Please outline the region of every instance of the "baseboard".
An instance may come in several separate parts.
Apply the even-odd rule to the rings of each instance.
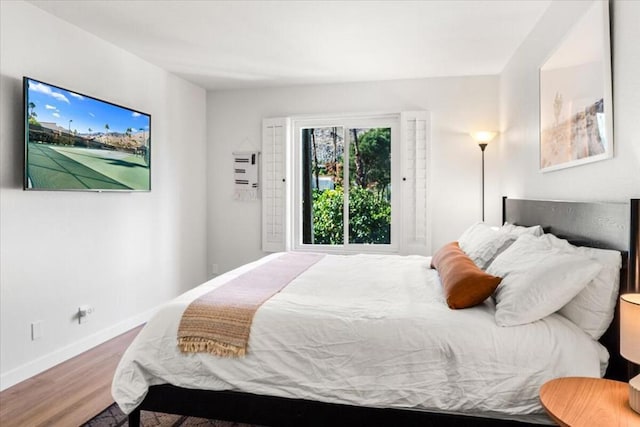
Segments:
[[[155,308],[143,313],[125,320],[91,335],[78,341],[0,375],[0,391],[2,391],[76,356],[101,344],[138,326],[148,321],[152,315],[156,312],[157,308]]]

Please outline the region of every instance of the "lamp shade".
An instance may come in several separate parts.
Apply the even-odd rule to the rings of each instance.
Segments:
[[[478,143],[487,143],[494,139],[497,134],[497,132],[489,131],[478,131],[474,132],[469,133],[473,139]]]
[[[623,294],[620,298],[620,353],[627,360],[640,365],[640,294]]]

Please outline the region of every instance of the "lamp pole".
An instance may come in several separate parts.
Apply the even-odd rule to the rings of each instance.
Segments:
[[[484,201],[485,197],[484,160],[484,152],[488,144],[497,134],[497,132],[491,131],[478,131],[474,132],[471,132],[470,135],[478,144],[482,152],[482,221],[485,222],[485,203]]]
[[[485,219],[485,203],[484,201],[485,197],[485,193],[484,172],[484,152],[486,148],[487,144],[488,143],[479,143],[479,146],[482,152],[482,220],[484,223]]]

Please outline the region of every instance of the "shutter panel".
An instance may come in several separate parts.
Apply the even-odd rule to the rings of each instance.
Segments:
[[[401,145],[402,197],[402,218],[400,250],[401,254],[412,254],[427,255],[431,254],[431,240],[428,178],[429,174],[430,146],[430,117],[427,111],[401,112]]]
[[[286,150],[288,146],[289,122],[288,118],[263,119],[262,134],[262,229],[262,250],[266,252],[275,252],[287,250],[287,196],[286,192],[287,162]]]

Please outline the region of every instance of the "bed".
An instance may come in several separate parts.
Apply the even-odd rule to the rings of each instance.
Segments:
[[[493,321],[494,308],[490,300],[472,309],[475,317],[472,326],[455,324],[472,312],[448,310],[437,285],[400,287],[400,283],[419,283],[431,281],[438,275],[424,267],[425,258],[364,255],[355,256],[359,264],[354,268],[340,255],[322,259],[318,269],[309,272],[264,305],[256,315],[250,342],[251,355],[242,361],[219,358],[207,354],[182,356],[176,350],[176,321],[189,301],[223,281],[259,266],[277,253],[192,290],[164,307],[146,326],[123,357],[114,380],[114,398],[129,415],[129,425],[138,426],[141,409],[273,426],[378,425],[515,425],[549,423],[537,400],[537,388],[546,379],[569,375],[596,376],[601,375],[602,349],[561,315],[554,314],[541,321],[515,328],[500,328]],[[623,255],[619,289],[624,292],[638,287],[638,222],[639,200],[610,204],[520,200],[503,198],[503,220],[523,226],[540,225],[547,231],[579,245],[622,251]],[[627,380],[629,367],[619,354],[617,314],[600,342],[611,354],[605,377]],[[346,290],[335,286],[313,287],[313,277],[321,267],[355,279]],[[457,331],[465,345],[436,340],[422,331],[437,328]],[[486,365],[499,364],[512,393],[498,388],[485,374]],[[367,285],[357,286],[362,271],[371,270],[374,274]],[[477,353],[495,352],[497,359],[479,361]],[[519,361],[505,347],[518,342]],[[444,360],[435,360],[427,348],[446,353]],[[328,308],[321,302],[333,295],[339,302]],[[292,317],[279,322],[277,310],[284,310]],[[481,329],[496,332],[488,339],[479,335]],[[519,374],[525,367],[533,372],[530,379]],[[425,359],[438,369],[425,371]],[[322,329],[313,321],[323,315]],[[549,360],[557,361],[549,372],[549,364]],[[559,331],[557,336],[546,333],[550,330]]]

